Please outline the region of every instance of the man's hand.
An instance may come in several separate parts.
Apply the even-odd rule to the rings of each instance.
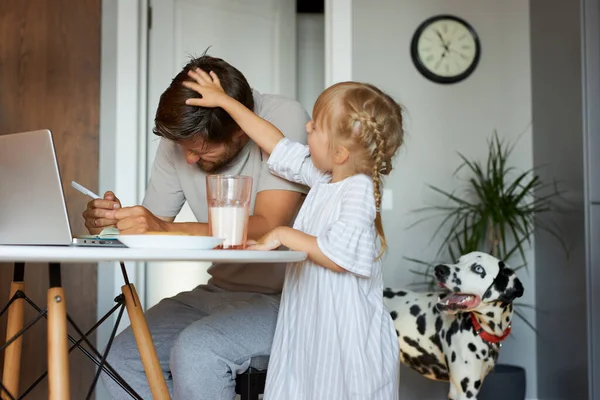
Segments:
[[[184,81],[182,84],[186,87],[200,94],[202,98],[191,98],[185,101],[187,105],[191,105],[205,107],[221,107],[223,103],[228,97],[224,91],[216,74],[211,70],[209,74],[198,68],[188,71],[188,75],[195,81]]]
[[[121,208],[121,204],[118,198],[110,190],[104,194],[104,199],[96,199],[88,202],[86,210],[82,214],[85,221],[85,225],[90,234],[97,234],[107,227],[115,227],[118,221],[115,219],[108,216],[107,213],[114,213],[114,210]]]
[[[120,231],[121,234],[140,234],[148,232],[167,232],[169,229],[169,223],[161,219],[153,214],[143,206],[136,206],[132,207],[127,207],[107,212],[107,216],[117,221],[116,226]]]

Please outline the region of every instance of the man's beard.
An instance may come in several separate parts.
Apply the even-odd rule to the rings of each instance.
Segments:
[[[203,171],[208,173],[212,173],[217,172],[229,166],[231,163],[237,156],[247,143],[247,141],[241,140],[231,141],[226,145],[226,152],[218,160],[212,161],[205,161],[201,159],[196,163],[199,168]]]

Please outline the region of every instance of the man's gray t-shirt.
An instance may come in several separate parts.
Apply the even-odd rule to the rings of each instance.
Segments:
[[[186,161],[182,148],[174,142],[161,138],[143,203],[153,214],[163,217],[175,217],[187,201],[198,222],[208,223],[208,212],[206,198],[206,185],[205,178],[208,174],[194,165],[189,165]],[[285,264],[213,264],[208,271],[211,276],[210,282],[228,290],[270,293],[279,293],[282,289],[285,270]],[[270,173],[267,166],[267,157],[251,139],[230,165],[218,173],[223,174],[244,175],[253,177],[253,189],[250,213],[252,216],[257,192],[270,190],[285,190],[306,193],[307,188],[284,180]],[[287,137],[293,141],[306,143],[307,137],[305,126],[310,117],[298,102],[281,96],[264,94],[253,91],[255,105],[254,110],[256,114],[276,126]],[[289,208],[295,208],[297,204],[288,204]]]

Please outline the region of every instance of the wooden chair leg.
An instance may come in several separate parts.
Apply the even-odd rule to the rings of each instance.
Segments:
[[[50,287],[48,291],[48,371],[49,393],[49,400],[69,400],[70,396],[69,389],[69,372],[68,353],[67,330],[67,314],[64,290],[61,285],[60,272],[60,264],[54,264],[50,263]]]
[[[19,393],[19,384],[22,346],[22,335],[5,349],[2,383],[8,391],[10,396],[2,393],[2,399],[18,398]],[[6,341],[10,339],[23,328],[24,322],[24,298],[18,298],[13,301],[8,310],[7,322]],[[23,274],[24,264],[19,265],[15,264],[15,276],[11,285],[9,301],[11,300],[17,291],[24,291]],[[17,269],[21,268],[20,275],[20,281],[17,281]]]
[[[144,368],[145,372],[152,394],[153,400],[170,400],[168,389],[162,371],[148,325],[136,291],[134,285],[130,283],[122,286],[122,293],[125,298],[125,303],[131,324],[132,329],[138,348]]]

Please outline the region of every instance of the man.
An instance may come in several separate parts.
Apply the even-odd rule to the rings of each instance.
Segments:
[[[108,226],[116,226],[124,233],[142,233],[148,231],[175,231],[208,235],[205,175],[213,173],[253,176],[253,191],[248,231],[248,239],[257,239],[277,226],[292,224],[306,189],[269,174],[266,157],[222,109],[186,106],[185,99],[199,95],[181,85],[190,69],[199,68],[217,73],[227,93],[272,123],[293,140],[306,143],[305,123],[310,119],[299,103],[279,96],[261,94],[252,90],[242,74],[223,60],[204,55],[189,62],[162,95],[156,113],[154,133],[161,138],[147,190],[142,206],[123,208],[113,192],[107,192],[103,199],[91,201],[83,214],[89,231],[95,233]],[[233,400],[235,396],[235,376],[247,368],[252,357],[269,354],[276,321],[285,267],[281,264],[258,265],[220,264],[210,268],[211,279],[208,284],[163,300],[147,311],[146,316],[168,387],[175,399]],[[132,331],[129,327],[115,338],[108,360],[121,376],[145,399],[150,399],[151,395]],[[189,204],[199,223],[173,223],[185,200]],[[127,394],[109,378],[104,377],[104,382],[114,398],[128,398]]]

